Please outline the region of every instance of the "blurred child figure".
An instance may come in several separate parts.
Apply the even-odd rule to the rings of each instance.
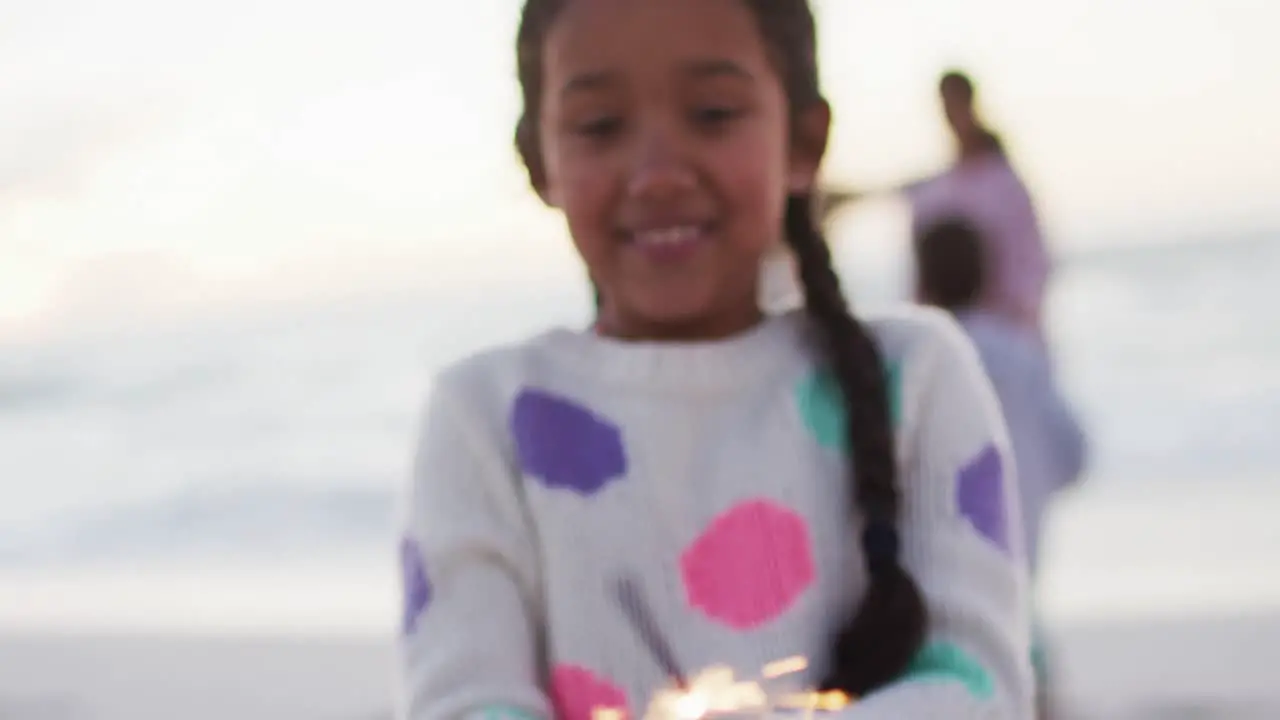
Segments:
[[[923,229],[913,240],[920,301],[952,313],[974,343],[997,394],[1009,428],[1020,487],[1028,561],[1033,581],[1036,577],[1042,520],[1053,496],[1079,480],[1086,460],[1086,440],[1077,419],[1059,390],[1046,349],[1034,331],[979,304],[990,274],[979,231],[964,220],[948,218]],[[1033,649],[1033,661],[1038,675],[1040,718],[1051,716],[1045,650],[1039,631]]]

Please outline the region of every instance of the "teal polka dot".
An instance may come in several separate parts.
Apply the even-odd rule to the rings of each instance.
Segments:
[[[994,683],[984,668],[968,653],[954,644],[943,642],[926,645],[911,663],[903,679],[916,681],[925,680],[948,680],[961,682],[978,699],[989,699],[994,693]]]
[[[485,708],[482,714],[483,720],[541,720],[538,716],[533,713],[518,707],[502,705],[493,705]]]
[[[1037,681],[1042,682],[1046,680],[1048,673],[1048,667],[1047,654],[1043,647],[1037,645],[1032,647],[1030,654],[1031,665]]]
[[[820,445],[829,449],[843,450],[847,448],[846,416],[839,386],[833,374],[827,371],[816,371],[802,379],[796,389],[796,401],[805,425]],[[888,366],[885,370],[891,419],[896,427],[900,422],[902,410],[901,367],[895,363]]]
[[[892,363],[886,369],[886,380],[888,384],[888,393],[891,419],[895,427],[900,426],[902,418],[902,371],[900,363]]]
[[[843,450],[847,447],[846,418],[839,387],[833,375],[828,372],[822,371],[813,373],[802,379],[796,389],[796,400],[800,414],[807,428],[821,446],[832,449]]]

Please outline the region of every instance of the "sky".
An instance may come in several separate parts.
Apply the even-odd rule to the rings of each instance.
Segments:
[[[409,285],[578,274],[561,222],[529,194],[509,139],[518,108],[512,44],[519,3],[515,0],[444,3],[415,0],[230,0],[199,4],[146,0],[0,0],[0,335],[110,316],[159,314],[228,303],[266,303],[328,295],[375,284]],[[1054,243],[1061,247],[1102,242],[1151,242],[1186,231],[1221,233],[1280,225],[1280,92],[1280,50],[1273,41],[1280,5],[1269,0],[965,0],[818,0],[824,80],[837,117],[826,173],[832,180],[864,186],[885,185],[939,168],[949,153],[934,94],[935,78],[945,66],[964,66],[979,80],[985,112],[1006,137],[1041,206]],[[896,226],[892,204],[871,208],[849,225],[872,242]]]

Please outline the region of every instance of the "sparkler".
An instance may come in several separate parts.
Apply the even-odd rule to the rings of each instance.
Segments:
[[[762,681],[775,680],[802,672],[808,668],[807,659],[797,656],[768,663],[761,671],[761,680],[736,681],[732,668],[725,666],[712,666],[690,677],[681,668],[667,639],[655,621],[638,587],[631,578],[621,578],[616,586],[617,599],[625,615],[658,664],[671,679],[673,686],[658,691],[650,701],[642,720],[710,720],[715,717],[757,715],[764,720],[771,714],[780,711],[802,712],[806,720],[812,720],[814,713],[835,711],[851,705],[853,699],[841,691],[805,691],[770,695]],[[625,720],[625,711],[621,708],[595,708],[591,720]]]
[[[680,687],[686,684],[686,676],[676,659],[670,644],[653,617],[648,605],[638,586],[632,578],[624,577],[618,580],[615,588],[618,602],[627,618],[656,661],[666,674]]]

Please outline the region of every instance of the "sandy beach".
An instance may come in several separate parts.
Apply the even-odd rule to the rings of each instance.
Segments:
[[[392,650],[386,640],[371,636],[346,638],[176,635],[149,637],[11,634],[0,638],[0,717],[4,720],[289,720],[378,720],[390,717]],[[1074,709],[1066,720],[1275,720],[1280,714],[1280,615],[1250,617],[1130,622],[1074,626],[1057,632],[1064,693]]]

